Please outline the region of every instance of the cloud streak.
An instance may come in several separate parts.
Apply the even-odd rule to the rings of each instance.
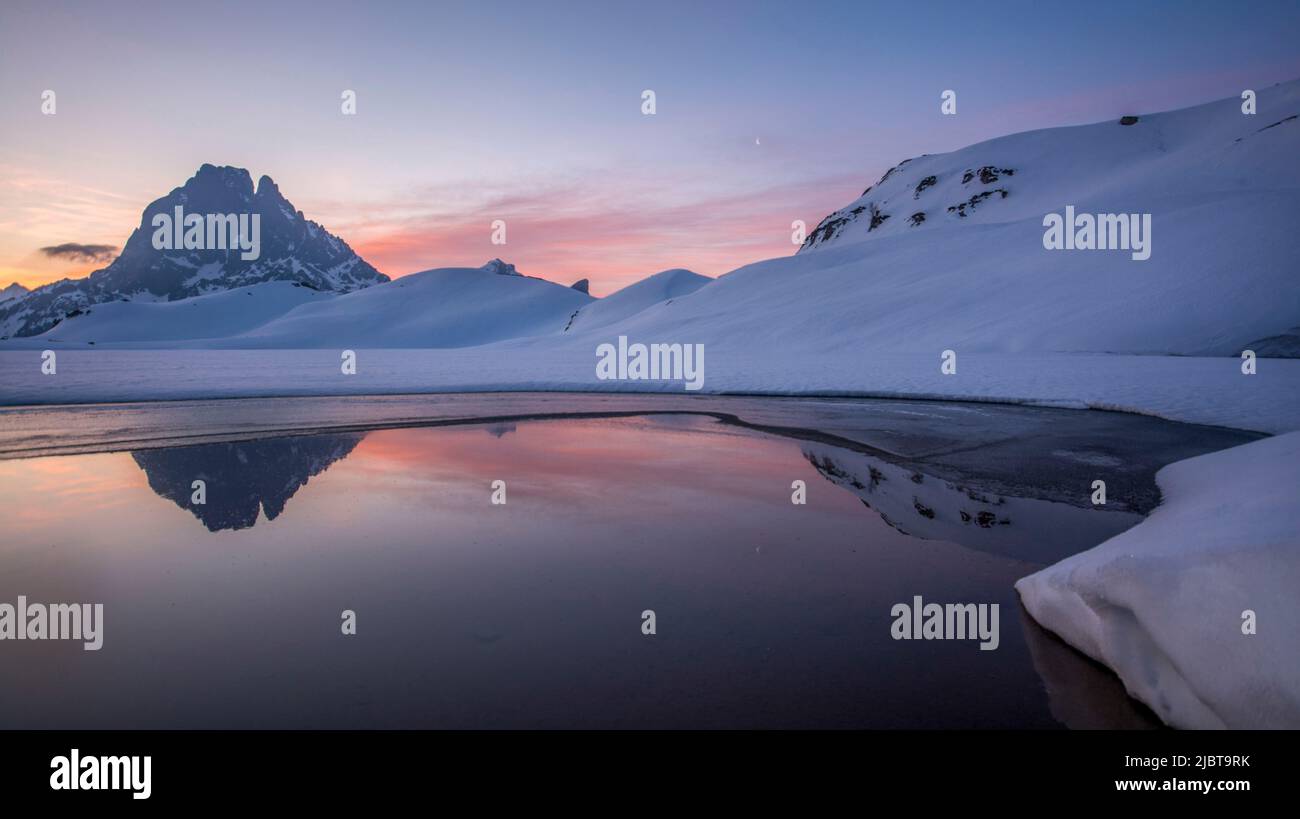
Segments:
[[[421,204],[449,202],[434,190],[362,207],[366,217],[349,219],[345,205],[323,205],[325,224],[346,238],[355,250],[378,268],[395,277],[435,267],[478,266],[496,256],[516,264],[522,272],[566,284],[589,277],[594,295],[603,295],[660,270],[683,266],[707,275],[719,275],[751,262],[794,253],[791,222],[804,219],[810,231],[823,216],[855,198],[863,185],[861,173],[846,176],[777,184],[736,194],[712,195],[693,188],[690,179],[618,187],[638,193],[611,198],[607,181],[594,174],[585,185],[566,182],[527,186],[529,193],[489,194],[474,202],[457,201],[454,206]],[[499,219],[506,223],[506,245],[492,245],[492,223]]]
[[[47,257],[85,263],[102,263],[110,261],[117,255],[118,248],[112,245],[100,244],[89,244],[69,242],[56,245],[43,247],[39,250]]]

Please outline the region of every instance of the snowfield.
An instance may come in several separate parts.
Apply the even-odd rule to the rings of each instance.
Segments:
[[[254,330],[201,346],[280,348],[312,347],[347,340],[343,347],[422,347],[449,348],[481,345],[507,338],[538,335],[558,329],[577,310],[594,300],[588,294],[536,278],[493,272],[484,268],[448,268],[425,271],[326,300],[300,306]]]
[[[933,398],[1136,412],[1181,421],[1272,433],[1300,429],[1300,360],[1261,359],[1258,374],[1246,377],[1236,359],[1146,356],[970,354],[959,358],[957,375],[941,375],[939,355],[785,355],[757,359],[742,348],[705,345],[703,393]],[[614,341],[612,334],[553,348],[517,341],[471,348],[438,350],[357,350],[357,374],[343,375],[340,350],[103,350],[57,347],[57,375],[43,375],[41,349],[0,351],[0,405],[48,404],[257,396],[372,395],[439,392],[552,391],[685,392],[682,381],[597,381],[595,341]]]
[[[302,304],[329,299],[333,294],[287,281],[273,281],[175,301],[110,301],[93,305],[82,315],[65,320],[56,327],[36,337],[47,347],[59,343],[110,344],[117,342],[170,343],[217,340],[256,328]]]
[[[635,315],[651,307],[693,293],[713,280],[684,269],[673,269],[657,273],[583,307],[573,318],[564,332],[578,332],[611,325]]]
[[[1156,476],[1165,500],[1145,521],[1100,545],[1020,580],[1016,587],[1028,612],[1040,623],[1078,649],[1115,670],[1132,696],[1147,704],[1165,723],[1182,728],[1300,728],[1300,502],[1300,433],[1290,433],[1179,462],[1163,468]],[[1244,615],[1253,611],[1257,633],[1243,634]]]

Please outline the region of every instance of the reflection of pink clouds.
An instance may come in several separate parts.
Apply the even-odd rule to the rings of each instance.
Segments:
[[[65,503],[74,504],[79,510],[104,512],[129,508],[139,498],[138,490],[149,491],[146,477],[126,452],[72,457],[53,457],[0,461],[0,496],[9,498],[28,497],[41,498],[43,502],[15,504],[5,509],[4,518],[8,527],[41,529],[50,525],[63,513]]]
[[[596,197],[568,187],[550,194],[505,196],[451,213],[400,214],[404,208],[394,207],[388,221],[383,215],[350,231],[352,247],[378,268],[394,277],[436,266],[479,266],[496,255],[516,264],[522,272],[566,284],[581,278],[591,278],[593,294],[603,295],[660,270],[681,266],[715,276],[747,263],[792,253],[791,221],[803,218],[810,230],[822,216],[851,200],[861,186],[856,174],[852,177],[793,184],[743,195],[703,198],[683,203],[639,202],[602,203]],[[507,222],[507,245],[491,244],[491,223],[498,218]]]
[[[512,502],[535,498],[596,507],[604,500],[655,494],[704,493],[709,497],[742,496],[757,500],[785,500],[782,491],[795,476],[809,480],[817,474],[804,462],[796,443],[747,434],[742,439],[709,417],[645,418],[518,422],[517,429],[497,439],[483,426],[399,429],[370,432],[340,469],[371,485],[382,481],[387,493],[400,491],[397,479],[414,495],[480,497],[486,505],[492,479],[506,479]],[[691,476],[689,486],[683,483],[683,475]]]

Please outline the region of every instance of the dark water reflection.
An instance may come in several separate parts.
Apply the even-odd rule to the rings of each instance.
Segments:
[[[364,433],[296,437],[136,451],[131,456],[146,474],[150,488],[159,495],[190,511],[211,531],[246,528],[255,524],[262,514],[265,520],[275,520],[283,511],[288,500],[312,477],[322,473],[337,461],[348,456],[363,437]],[[204,483],[204,503],[193,502],[196,480]]]
[[[766,435],[702,416],[678,415],[347,432],[141,451],[0,462],[0,516],[7,524],[0,552],[0,598],[105,603],[105,649],[90,653],[68,643],[0,642],[0,727],[1125,727],[1151,724],[1112,677],[1022,618],[1012,585],[1018,577],[1133,525],[1136,516],[999,492],[826,444]],[[983,653],[973,641],[893,641],[889,608],[918,594],[933,602],[989,602],[1002,606],[1001,646]],[[494,507],[489,500],[493,480],[507,481],[508,503]],[[358,635],[340,635],[342,610],[357,611]],[[640,614],[654,609],[659,633],[643,636]],[[791,483],[807,484],[807,506],[790,504]],[[207,483],[207,504],[190,503],[196,478]]]

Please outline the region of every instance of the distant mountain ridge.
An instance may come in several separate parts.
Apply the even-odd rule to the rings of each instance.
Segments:
[[[390,280],[359,256],[344,241],[307,218],[284,197],[270,176],[262,176],[255,187],[247,169],[205,164],[186,183],[148,205],[120,255],[106,267],[82,279],[65,279],[33,290],[20,298],[0,301],[0,336],[34,336],[55,326],[68,317],[87,313],[97,304],[113,301],[167,302],[272,281],[289,281],[320,291],[349,292]],[[172,213],[179,206],[188,214],[258,214],[260,221],[260,248],[256,259],[244,260],[238,249],[155,249],[152,244],[154,215]]]

